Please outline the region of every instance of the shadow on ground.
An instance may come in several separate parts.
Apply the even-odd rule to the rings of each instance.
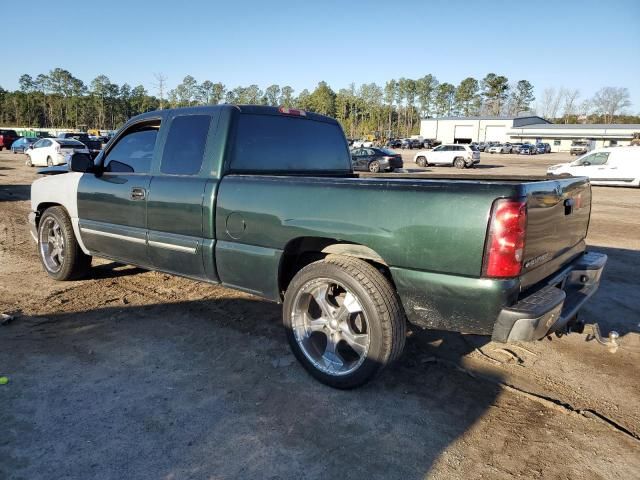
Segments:
[[[640,251],[627,249],[605,247],[594,245],[588,249],[609,255],[608,260],[603,273],[599,290],[585,305],[580,314],[580,318],[587,323],[598,322],[604,334],[611,330],[616,330],[622,335],[632,332],[640,332],[640,320],[638,304],[638,296],[640,292],[640,283],[638,283],[638,268],[640,264]]]
[[[127,305],[33,317],[20,317],[0,330],[0,373],[10,377],[10,384],[3,388],[0,421],[6,434],[0,442],[0,475],[4,478],[302,478],[424,478],[444,450],[471,428],[495,401],[500,387],[434,363],[432,353],[448,348],[451,336],[439,340],[437,331],[417,342],[410,337],[407,348],[408,354],[369,385],[354,391],[335,391],[311,379],[291,356],[280,321],[280,306],[248,298],[229,298],[138,306]],[[463,355],[472,347],[460,343],[446,355]]]
[[[31,185],[0,185],[0,202],[11,201],[20,201],[29,200],[30,196],[30,191]]]

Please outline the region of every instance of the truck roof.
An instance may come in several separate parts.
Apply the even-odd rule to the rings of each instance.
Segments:
[[[178,112],[183,113],[203,114],[209,112],[223,110],[236,110],[242,113],[269,115],[283,115],[279,107],[258,105],[246,105],[224,104],[212,105],[176,108],[172,109],[158,110],[148,112],[132,117],[129,121],[136,121],[145,119],[162,118],[174,114]],[[302,117],[313,120],[327,123],[338,124],[337,120],[327,116],[307,111],[303,111]]]

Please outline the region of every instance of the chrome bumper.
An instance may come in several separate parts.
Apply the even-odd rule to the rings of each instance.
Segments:
[[[553,332],[562,331],[570,320],[575,317],[580,308],[598,289],[602,272],[607,260],[607,255],[588,251],[547,281],[547,285],[537,290],[533,293],[521,299],[514,305],[502,309],[494,328],[493,339],[502,342],[538,340]]]

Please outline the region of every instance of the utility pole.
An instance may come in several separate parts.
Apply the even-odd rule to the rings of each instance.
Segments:
[[[154,77],[156,80],[156,84],[153,85],[158,89],[160,100],[160,110],[164,109],[164,96],[165,86],[167,78],[164,74],[160,73],[154,73]]]

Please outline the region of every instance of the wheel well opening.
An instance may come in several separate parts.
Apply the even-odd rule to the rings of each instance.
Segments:
[[[374,250],[360,244],[344,242],[336,239],[316,237],[300,237],[289,242],[285,247],[280,264],[278,280],[279,290],[283,297],[291,281],[298,271],[308,265],[325,257],[330,254],[342,255],[355,257],[368,262],[382,273],[395,286],[388,265]]]
[[[52,202],[47,202],[49,203],[42,203],[37,206],[36,213],[36,226],[40,225],[39,224],[40,219],[45,210],[52,207],[61,206],[60,204]],[[66,213],[66,208],[65,211]]]

